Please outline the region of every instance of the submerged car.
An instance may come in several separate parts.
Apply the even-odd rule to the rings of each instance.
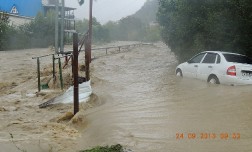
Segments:
[[[237,85],[252,84],[252,59],[244,55],[233,53],[218,51],[206,51],[198,54],[193,57],[188,61],[181,64],[177,66],[176,71],[176,75],[182,77],[197,78],[213,84],[220,84]]]

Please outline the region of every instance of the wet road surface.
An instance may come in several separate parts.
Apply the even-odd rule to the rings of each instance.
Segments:
[[[88,111],[87,116],[88,125],[83,131],[78,147],[85,148],[100,145],[109,145],[119,143],[137,152],[193,152],[197,151],[212,152],[223,152],[252,151],[252,86],[238,86],[210,85],[205,82],[193,79],[177,78],[174,74],[174,70],[176,66],[176,59],[166,46],[162,44],[154,44],[157,46],[147,46],[138,48],[133,51],[125,52],[101,57],[93,61],[93,76],[94,84],[93,88],[99,99],[103,104]]]

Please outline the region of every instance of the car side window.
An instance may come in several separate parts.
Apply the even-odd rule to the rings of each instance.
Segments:
[[[207,54],[204,59],[202,63],[213,64],[215,63],[217,54],[213,53],[207,53]]]
[[[221,60],[221,59],[220,55],[217,55],[217,62],[215,63],[220,64]]]
[[[200,54],[199,54],[191,59],[191,60],[188,61],[188,63],[200,63],[205,54],[206,53],[202,53]]]

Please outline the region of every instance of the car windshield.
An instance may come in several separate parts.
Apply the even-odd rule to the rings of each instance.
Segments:
[[[247,64],[252,64],[252,59],[248,58],[247,56],[235,54],[223,54],[225,58],[227,61],[228,62],[242,63]]]

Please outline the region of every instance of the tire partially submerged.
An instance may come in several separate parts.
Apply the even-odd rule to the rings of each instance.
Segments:
[[[218,77],[214,75],[210,75],[208,79],[208,83],[213,84],[220,84]]]
[[[176,72],[176,76],[181,77],[183,77],[183,73],[182,73],[181,69],[177,69]]]

